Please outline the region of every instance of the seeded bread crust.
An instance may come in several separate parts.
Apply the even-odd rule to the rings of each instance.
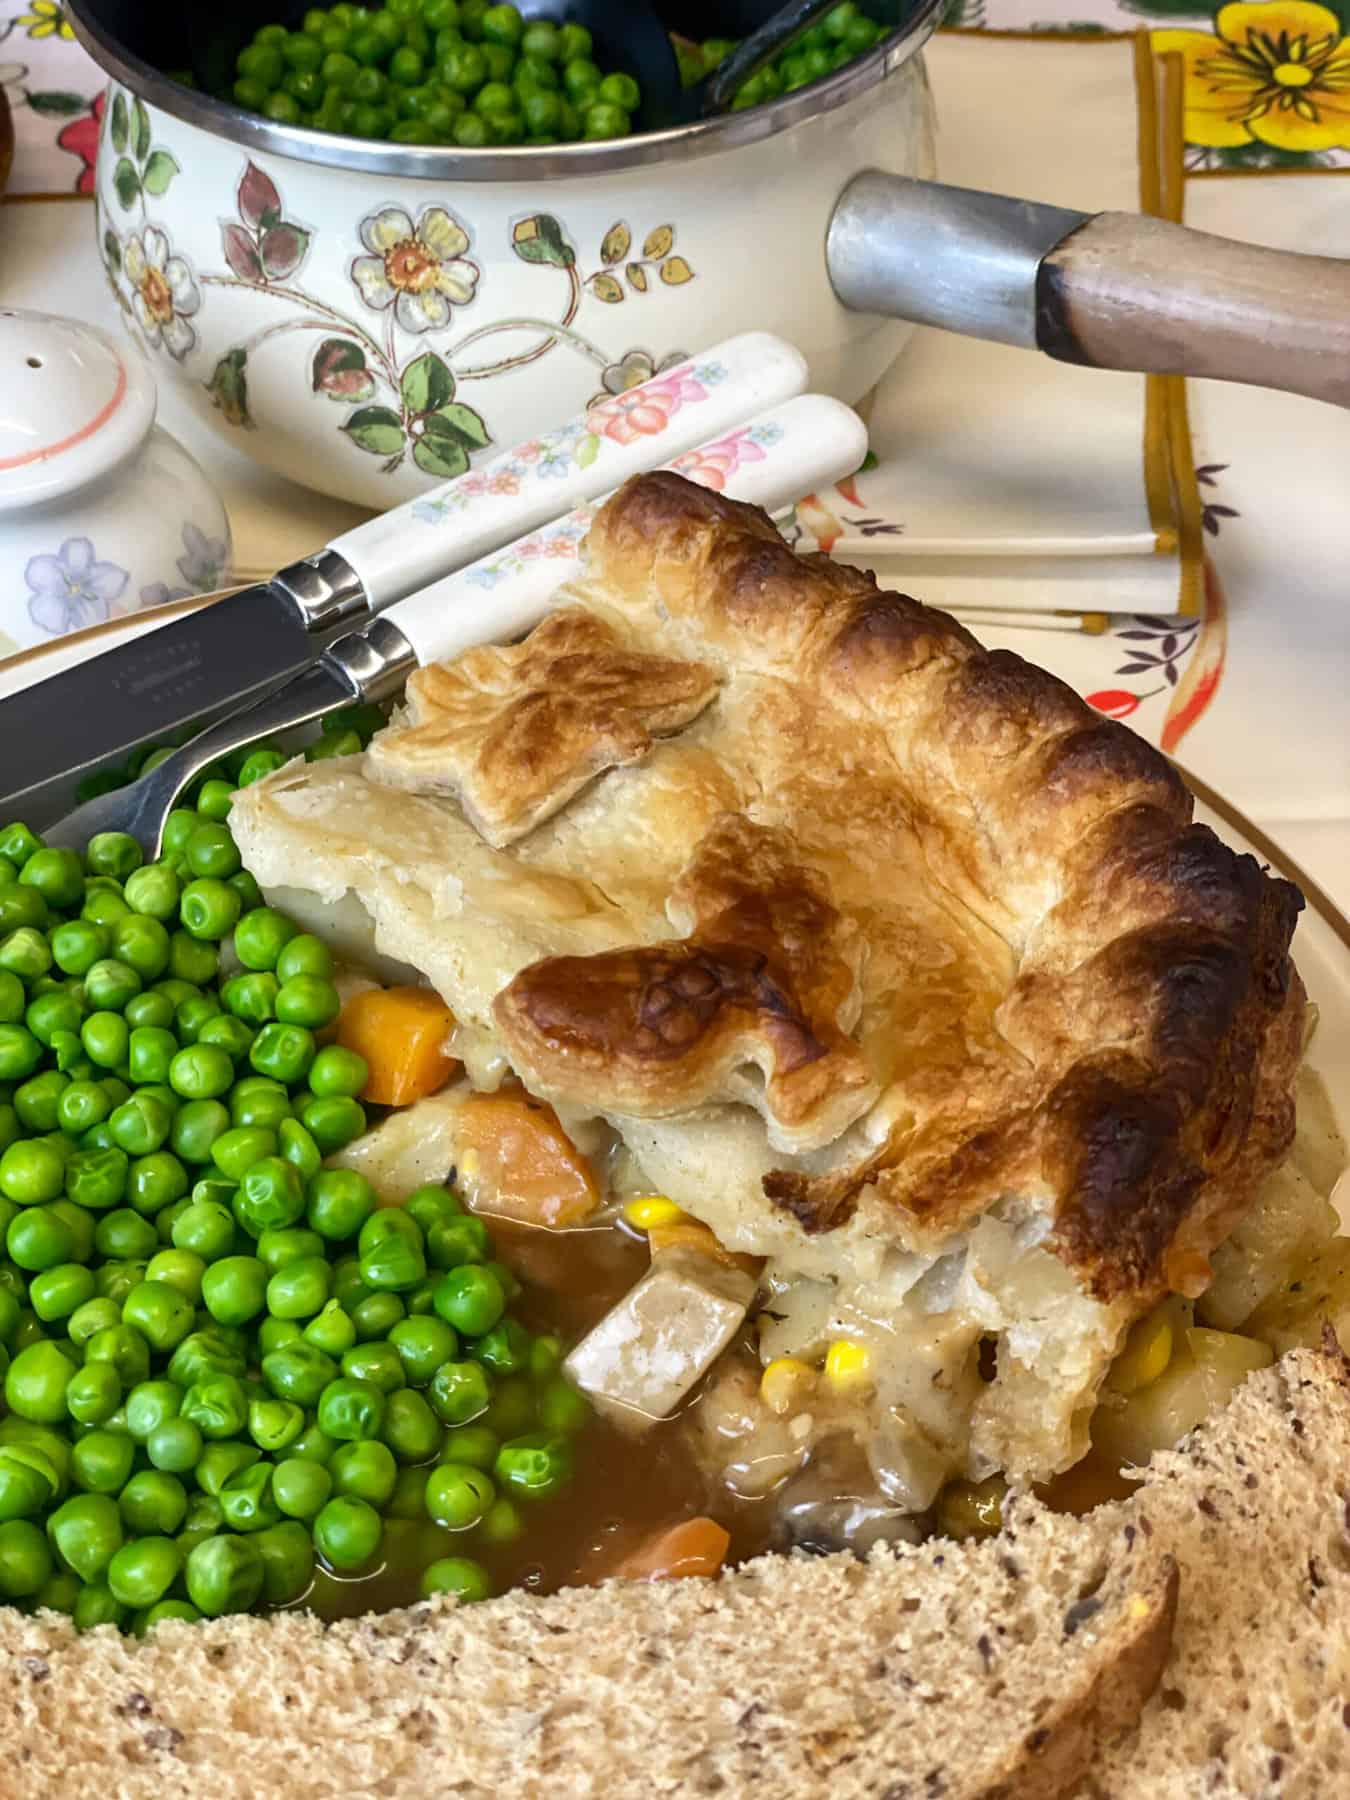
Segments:
[[[443,1602],[325,1629],[306,1615],[161,1628],[142,1646],[107,1628],[78,1639],[68,1626],[0,1610],[0,1648],[9,1682],[0,1713],[5,1800],[179,1800],[327,1800],[355,1796],[628,1800],[766,1791],[790,1800],[828,1793],[832,1800],[1056,1800],[1136,1718],[1164,1663],[1176,1600],[1176,1566],[1157,1542],[1118,1529],[1109,1543],[1059,1531],[1059,1521],[1037,1509],[1015,1544],[904,1546],[869,1560],[763,1558],[716,1582],[615,1583],[538,1600],[520,1592],[461,1612]]]

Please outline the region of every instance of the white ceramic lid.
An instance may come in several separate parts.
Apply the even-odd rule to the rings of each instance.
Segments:
[[[156,388],[148,363],[138,350],[91,325],[38,313],[0,307],[0,512],[30,505],[76,490],[106,473],[140,446],[155,420]]]

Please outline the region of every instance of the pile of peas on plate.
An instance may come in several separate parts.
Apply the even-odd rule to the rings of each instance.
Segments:
[[[800,89],[829,74],[870,49],[885,35],[885,28],[866,16],[854,0],[840,0],[821,20],[779,56],[745,81],[736,91],[731,110],[742,110]],[[698,44],[675,40],[683,85],[690,87],[710,73],[738,46],[738,39],[710,39]]]
[[[21,823],[0,830],[0,1367],[0,1602],[70,1613],[79,1629],[110,1622],[140,1633],[164,1618],[189,1620],[301,1602],[320,1568],[348,1578],[395,1567],[430,1594],[482,1599],[494,1585],[481,1556],[521,1535],[528,1510],[566,1486],[587,1405],[560,1375],[561,1342],[529,1333],[510,1312],[521,1287],[495,1254],[489,1229],[444,1186],[428,1185],[385,1208],[361,1173],[324,1163],[365,1130],[366,1062],[331,1039],[340,1001],[327,946],[264,903],[227,826],[234,791],[286,760],[265,746],[210,774],[167,822],[163,857],[148,864],[132,837],[102,832],[81,853],[46,845]],[[330,721],[312,756],[359,749],[377,719],[357,708]]]
[[[479,0],[388,0],[379,8],[343,2],[331,7],[309,9],[298,32],[277,24],[263,26],[238,56],[232,97],[236,104],[280,122],[303,125],[369,140],[468,148],[622,138],[629,134],[642,97],[637,82],[625,72],[602,72],[594,60],[591,35],[582,25],[525,20],[516,6]]]

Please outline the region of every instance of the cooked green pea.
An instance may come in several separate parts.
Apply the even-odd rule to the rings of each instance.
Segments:
[[[381,1511],[393,1492],[397,1476],[397,1465],[392,1452],[384,1443],[377,1441],[362,1441],[340,1444],[328,1466],[336,1495],[359,1498]]]
[[[64,1172],[64,1185],[66,1196],[79,1207],[88,1211],[100,1211],[116,1206],[125,1194],[131,1162],[124,1150],[112,1144],[100,1149],[82,1149],[68,1159]]]
[[[452,1593],[462,1605],[490,1598],[494,1590],[490,1574],[480,1563],[466,1557],[450,1557],[436,1560],[425,1569],[421,1579],[420,1590],[423,1598],[430,1598],[439,1593]]]
[[[200,940],[186,930],[173,931],[170,942],[170,976],[201,986],[215,978],[218,966],[218,953],[213,943]]]
[[[293,1402],[266,1397],[250,1401],[248,1424],[249,1434],[263,1451],[273,1453],[285,1449],[299,1437],[304,1429],[305,1417],[303,1410]]]
[[[252,1537],[224,1534],[206,1539],[192,1550],[186,1561],[186,1586],[193,1603],[207,1618],[248,1611],[256,1602],[262,1591],[264,1575],[263,1557]]]
[[[505,1308],[505,1297],[500,1281],[488,1268],[478,1265],[467,1265],[450,1270],[443,1278],[435,1293],[435,1310],[442,1319],[464,1335],[479,1336],[491,1330],[501,1318]]]
[[[127,878],[123,891],[124,899],[131,912],[164,921],[176,916],[182,887],[177,876],[165,863],[154,863],[137,870]]]
[[[54,1343],[33,1343],[18,1353],[5,1372],[5,1406],[22,1418],[29,1418],[39,1426],[53,1426],[65,1417],[65,1394],[77,1367]]]
[[[265,1158],[275,1156],[278,1148],[277,1136],[272,1130],[256,1126],[232,1127],[220,1135],[211,1145],[211,1160],[231,1182],[240,1183],[252,1166]]]
[[[205,1260],[192,1252],[175,1247],[159,1250],[147,1263],[146,1281],[171,1287],[180,1293],[194,1306],[200,1301],[202,1281],[207,1267]]]
[[[357,1100],[344,1096],[328,1096],[316,1096],[304,1102],[300,1109],[300,1119],[326,1157],[344,1148],[366,1130],[366,1116],[363,1108]]]
[[[514,1319],[503,1319],[489,1331],[480,1336],[470,1348],[470,1355],[483,1363],[498,1375],[513,1375],[528,1367],[532,1340],[527,1330]]]
[[[161,1099],[142,1089],[114,1110],[107,1124],[115,1145],[130,1156],[143,1157],[156,1152],[168,1138],[172,1126],[173,1112]]]
[[[241,1182],[234,1204],[235,1216],[246,1230],[256,1238],[265,1230],[293,1226],[305,1213],[305,1194],[299,1175],[291,1164],[276,1156],[267,1156],[252,1165]]]
[[[272,908],[264,907],[250,910],[240,918],[235,934],[235,951],[239,961],[246,969],[254,971],[270,971],[274,969],[282,949],[297,933],[297,927],[284,915]]]
[[[29,1289],[30,1303],[39,1318],[46,1322],[69,1319],[79,1307],[95,1297],[96,1288],[94,1274],[86,1267],[76,1263],[58,1264],[34,1276]]]
[[[330,1497],[333,1483],[327,1468],[317,1462],[292,1456],[277,1464],[273,1474],[272,1489],[274,1500],[282,1513],[297,1520],[310,1520],[317,1514]]]
[[[366,1179],[354,1170],[321,1170],[308,1182],[306,1215],[309,1225],[324,1239],[339,1242],[355,1236],[374,1212],[377,1204],[374,1190]]]
[[[235,1237],[235,1225],[232,1213],[226,1206],[211,1200],[194,1200],[175,1221],[172,1234],[175,1247],[196,1255],[206,1263],[214,1263],[230,1253]]]
[[[21,868],[18,877],[20,884],[33,887],[50,906],[59,909],[71,908],[81,899],[84,888],[84,873],[79,855],[71,849],[44,847],[33,851]]]
[[[215,1099],[229,1091],[234,1079],[233,1065],[227,1052],[216,1046],[194,1043],[177,1052],[169,1066],[169,1081],[174,1091],[187,1100],[199,1101]]]
[[[236,1127],[246,1126],[279,1132],[280,1125],[292,1115],[291,1102],[285,1086],[269,1077],[252,1075],[237,1081],[230,1095],[231,1117]]]
[[[229,1014],[252,1026],[261,1026],[275,1019],[275,1001],[280,985],[275,975],[268,971],[236,975],[225,982],[221,989],[221,1001]]]
[[[213,1143],[230,1125],[230,1115],[218,1100],[191,1100],[175,1115],[171,1129],[170,1142],[174,1153],[185,1163],[200,1164],[209,1162]]]
[[[128,1042],[128,1060],[132,1080],[139,1083],[161,1083],[168,1080],[171,1064],[180,1047],[174,1034],[169,1029],[138,1026],[131,1030]]]
[[[130,1607],[149,1607],[163,1597],[177,1577],[182,1566],[182,1552],[168,1536],[144,1536],[121,1547],[112,1558],[107,1568],[107,1584],[115,1599]]]
[[[381,1436],[400,1462],[421,1463],[436,1453],[442,1440],[442,1426],[422,1395],[406,1387],[388,1394]]]
[[[33,1604],[37,1611],[49,1610],[69,1616],[73,1614],[81,1586],[78,1578],[67,1572],[59,1571],[51,1575],[34,1597]]]
[[[243,1325],[263,1310],[266,1296],[267,1271],[257,1257],[233,1255],[211,1262],[203,1274],[202,1297],[206,1309],[217,1322],[227,1325]]]
[[[82,1632],[104,1624],[122,1625],[127,1617],[127,1609],[117,1602],[105,1584],[85,1582],[79,1589],[72,1616],[76,1631]]]
[[[134,1326],[124,1323],[95,1334],[86,1344],[84,1351],[86,1363],[108,1363],[114,1368],[126,1389],[148,1378],[150,1365],[149,1350],[146,1340]]]
[[[0,1596],[10,1601],[27,1598],[39,1592],[53,1572],[53,1562],[47,1540],[40,1528],[30,1520],[15,1518],[0,1524]]]
[[[487,1411],[491,1398],[491,1390],[487,1375],[481,1365],[471,1362],[446,1361],[436,1370],[428,1387],[427,1397],[435,1413],[446,1425],[457,1426],[469,1423]]]
[[[291,1400],[302,1406],[313,1406],[339,1373],[337,1363],[316,1346],[303,1340],[287,1344],[265,1356],[261,1365],[264,1379],[271,1391],[278,1397]]]
[[[217,1013],[204,1023],[197,1036],[196,1042],[223,1049],[236,1064],[247,1056],[255,1035],[253,1029],[243,1021],[225,1013]]]
[[[91,1013],[84,1019],[80,1032],[80,1041],[89,1060],[103,1069],[116,1069],[126,1064],[129,1046],[129,1030],[124,1018],[114,1011],[104,1010]]]
[[[124,1302],[123,1311],[124,1322],[138,1330],[154,1350],[163,1353],[172,1351],[192,1329],[194,1318],[193,1304],[181,1291],[165,1282],[146,1280],[133,1289]]]
[[[133,1386],[126,1399],[127,1433],[138,1443],[144,1443],[158,1426],[179,1415],[183,1391],[171,1381],[161,1379],[141,1382]]]
[[[459,1348],[458,1338],[454,1329],[437,1316],[400,1319],[388,1333],[388,1343],[400,1358],[408,1383],[415,1387],[426,1386],[438,1367],[456,1356]]]
[[[48,1520],[48,1535],[64,1563],[85,1582],[98,1582],[123,1540],[122,1520],[116,1502],[105,1494],[83,1493],[66,1500]]]
[[[470,1214],[448,1219],[433,1226],[427,1236],[427,1253],[429,1262],[433,1268],[456,1271],[465,1265],[485,1264],[490,1260],[492,1247],[491,1234],[482,1220]]]
[[[329,1381],[319,1396],[317,1406],[317,1423],[327,1435],[341,1441],[358,1441],[377,1438],[382,1424],[385,1406],[385,1394],[372,1381],[346,1376]],[[294,1345],[292,1353],[300,1348]]]
[[[0,1025],[0,1081],[22,1080],[36,1069],[41,1060],[43,1047],[38,1038],[23,1026],[7,1023]]]
[[[262,1026],[249,1050],[249,1062],[256,1071],[289,1084],[303,1080],[314,1059],[316,1048],[312,1032],[304,1026],[275,1022]]]
[[[337,1447],[337,1442],[321,1430],[316,1423],[311,1423],[289,1448],[290,1457],[319,1462],[326,1467]]]
[[[470,1465],[483,1470],[492,1470],[500,1445],[500,1440],[489,1427],[479,1424],[470,1424],[454,1428],[446,1432],[438,1460]]]
[[[339,1357],[357,1342],[356,1326],[337,1299],[329,1299],[321,1310],[304,1328],[304,1338],[331,1357]]]
[[[298,1522],[290,1520],[272,1524],[258,1532],[254,1539],[263,1560],[263,1597],[272,1606],[285,1606],[300,1598],[309,1589],[314,1573],[314,1550],[309,1532]]]
[[[313,1539],[316,1547],[331,1567],[345,1573],[360,1569],[372,1560],[381,1543],[382,1527],[378,1513],[366,1502],[351,1496],[337,1496],[327,1501],[314,1520]]]
[[[71,977],[82,977],[98,960],[107,955],[111,945],[111,932],[104,927],[87,920],[74,920],[62,923],[53,931],[50,941],[52,955],[57,967]]]
[[[229,1375],[209,1376],[196,1383],[185,1392],[181,1410],[182,1415],[196,1424],[206,1439],[221,1440],[236,1437],[246,1428],[248,1402],[243,1386],[236,1377]]]
[[[0,1156],[0,1193],[20,1206],[34,1206],[55,1198],[65,1186],[66,1161],[57,1146],[44,1141],[21,1140],[11,1144]]]
[[[340,1363],[344,1374],[358,1380],[371,1383],[387,1396],[406,1384],[402,1362],[394,1348],[386,1342],[359,1342],[343,1353]]]
[[[425,1497],[426,1513],[436,1523],[447,1529],[466,1529],[479,1523],[496,1496],[493,1483],[486,1473],[473,1465],[445,1462],[437,1465],[428,1475]]]
[[[70,1478],[85,1494],[120,1494],[130,1476],[137,1448],[123,1431],[87,1431],[70,1454]]]
[[[86,1364],[75,1372],[66,1388],[65,1403],[70,1416],[78,1423],[85,1425],[101,1425],[111,1418],[121,1405],[123,1384],[115,1368],[107,1363]]]
[[[63,1484],[61,1476],[47,1453],[35,1444],[12,1443],[0,1446],[0,1520],[40,1515],[58,1497]]]
[[[187,1195],[189,1185],[187,1172],[178,1158],[168,1151],[159,1150],[131,1162],[127,1175],[126,1196],[135,1210],[147,1217],[157,1216]]]
[[[120,1303],[105,1297],[97,1297],[81,1305],[70,1318],[67,1325],[68,1334],[75,1345],[81,1347],[100,1330],[114,1327],[121,1322]]]
[[[235,873],[241,867],[241,857],[229,829],[223,824],[208,820],[198,825],[188,840],[184,854],[189,869],[195,877],[223,879]]]
[[[280,1514],[271,1492],[273,1468],[269,1462],[262,1461],[233,1473],[220,1488],[217,1496],[224,1515],[225,1523],[231,1530],[247,1533],[259,1531],[279,1521]]]
[[[298,1320],[311,1318],[321,1310],[328,1299],[331,1274],[329,1263],[322,1256],[307,1256],[288,1263],[273,1274],[267,1284],[266,1301],[268,1311],[279,1318]]]
[[[65,1075],[56,1070],[47,1070],[30,1078],[15,1089],[12,1103],[19,1122],[28,1131],[36,1135],[53,1133],[59,1128],[59,1100],[69,1082]]]
[[[407,1314],[400,1296],[386,1291],[369,1293],[349,1308],[357,1333],[358,1341],[363,1343],[385,1338],[396,1323]]]
[[[569,1439],[555,1434],[533,1433],[510,1440],[503,1444],[494,1465],[496,1479],[519,1498],[531,1499],[551,1498],[570,1480],[573,1466],[573,1453]]]
[[[175,1416],[165,1419],[151,1431],[145,1442],[146,1453],[155,1470],[178,1474],[186,1473],[195,1468],[203,1452],[203,1440],[200,1428],[192,1421]]]
[[[239,1470],[252,1466],[260,1460],[260,1452],[251,1444],[229,1441],[207,1443],[195,1470],[195,1479],[203,1494],[216,1497],[226,1481]],[[224,1519],[223,1510],[220,1514],[220,1524]]]
[[[259,1360],[284,1345],[298,1341],[303,1335],[299,1321],[275,1318],[269,1315],[258,1323],[256,1344]]]

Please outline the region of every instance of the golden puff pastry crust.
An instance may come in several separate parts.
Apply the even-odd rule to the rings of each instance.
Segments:
[[[449,666],[429,665],[409,677],[403,719],[375,739],[370,756],[380,779],[414,790],[454,795],[481,836],[499,848],[528,833],[607,767],[638,760],[650,750],[653,738],[685,727],[714,697],[718,679],[706,665],[628,648],[612,625],[579,608],[564,608],[544,620],[522,645],[475,647]]]
[[[532,1092],[593,1111],[642,1117],[677,1115],[714,1101],[743,1101],[761,1111],[773,1146],[798,1153],[826,1145],[869,1109],[878,1087],[850,1031],[860,1010],[859,970],[865,947],[856,923],[833,907],[820,878],[801,866],[788,834],[734,814],[721,818],[702,841],[671,895],[667,910],[682,938],[585,957],[551,957],[525,968],[497,997],[493,1013],[512,1062]]]
[[[608,1116],[650,1177],[733,1246],[818,1277],[892,1281],[979,1242],[1049,1259],[1098,1310],[1072,1375],[1051,1323],[1018,1330],[1016,1346],[1048,1407],[1090,1391],[1127,1320],[1169,1287],[1190,1288],[1291,1140],[1305,998],[1288,950],[1301,896],[1193,822],[1190,792],[1164,757],[1045,672],[1004,651],[987,652],[959,623],[855,570],[792,554],[765,514],[662,472],[633,479],[601,509],[562,609],[514,650],[477,650],[418,681],[474,716],[465,739],[425,737],[413,793],[383,785],[417,725],[391,727],[365,759],[290,768],[240,794],[231,822],[258,880],[354,892],[372,916],[380,946],[424,971],[466,1023],[499,1043],[527,1082]],[[598,687],[589,713],[570,714],[559,667],[576,653],[655,671],[663,715],[637,680]],[[514,726],[534,708],[568,723],[557,744]],[[674,1042],[653,1025],[652,1006],[667,1006]],[[988,1257],[969,1278],[1001,1279]]]

